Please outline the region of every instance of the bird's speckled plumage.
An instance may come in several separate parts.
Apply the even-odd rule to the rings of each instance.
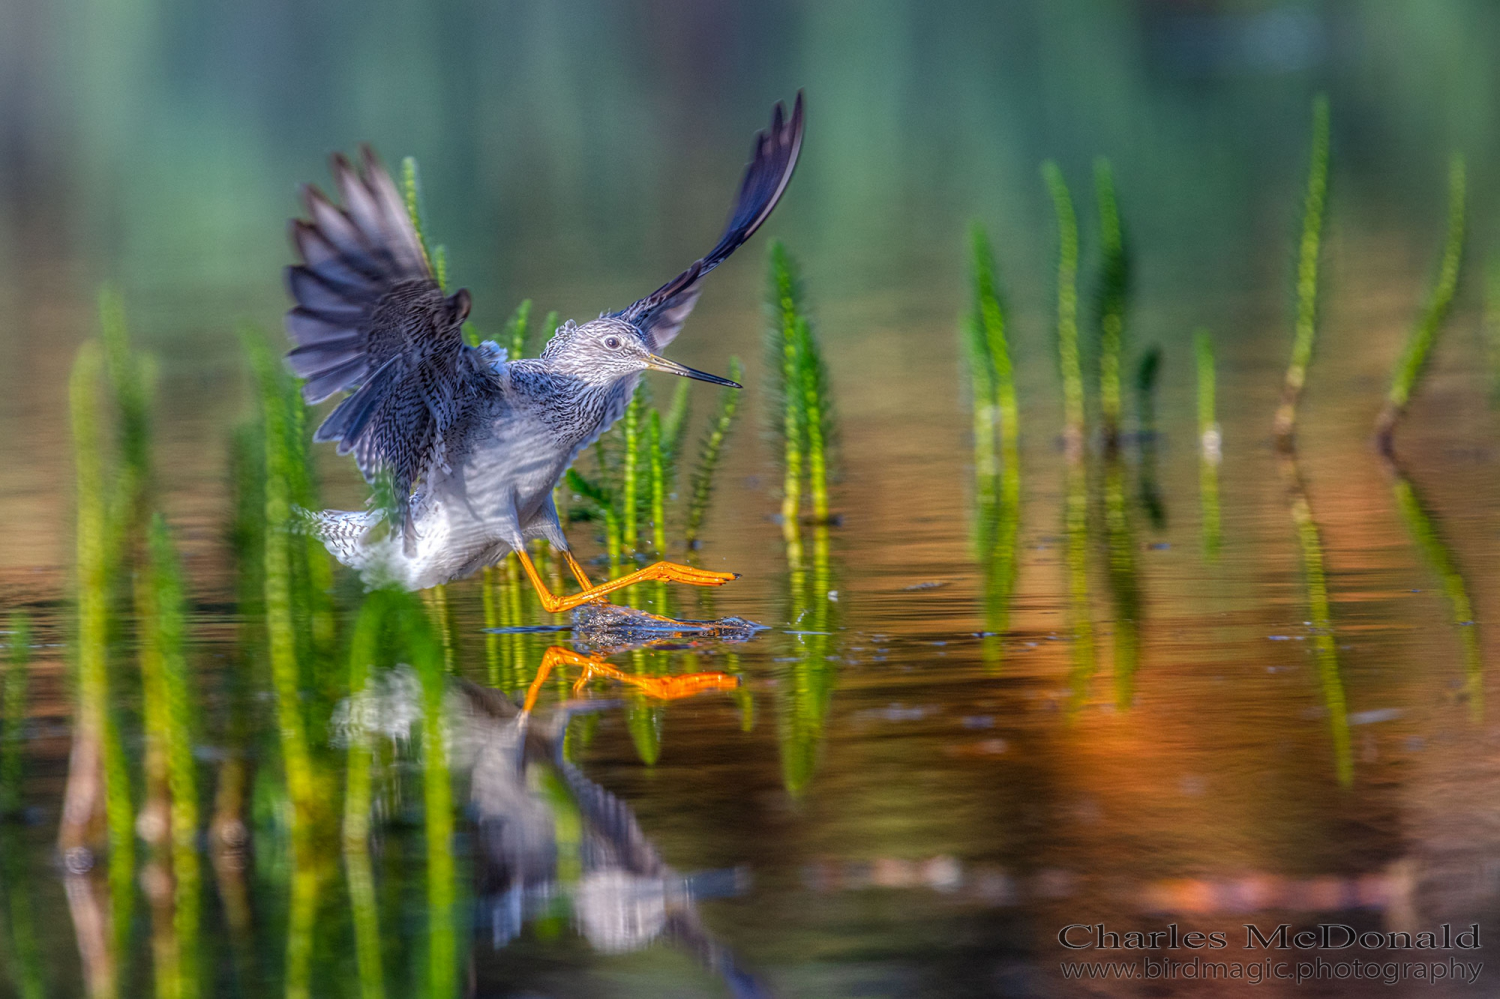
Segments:
[[[288,269],[288,286],[297,305],[287,316],[287,330],[294,344],[286,363],[304,381],[303,398],[312,405],[344,390],[349,392],[316,432],[315,440],[338,442],[339,453],[352,453],[367,481],[389,474],[397,501],[399,529],[381,532],[381,511],[327,511],[309,516],[310,523],[340,562],[417,589],[468,575],[537,537],[568,549],[550,496],[576,455],[620,418],[644,370],[667,363],[654,356],[675,338],[699,296],[702,278],[743,244],[770,215],[795,169],[803,132],[803,105],[800,93],[789,120],[778,103],[769,129],[758,134],[730,221],[715,249],[676,277],[629,307],[582,324],[564,323],[537,359],[510,359],[492,342],[473,349],[463,342],[461,327],[471,308],[467,290],[448,295],[437,285],[399,193],[382,165],[365,149],[359,171],[340,155],[332,163],[342,207],[311,186],[303,194],[310,220],[293,220],[291,236],[303,262]]]

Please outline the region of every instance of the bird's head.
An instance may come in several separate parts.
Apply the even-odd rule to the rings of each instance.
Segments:
[[[577,326],[570,320],[559,327],[542,353],[542,358],[554,371],[592,385],[610,385],[623,378],[648,370],[655,370],[726,386],[741,388],[736,382],[687,367],[652,353],[646,336],[639,328],[622,318],[606,315]]]

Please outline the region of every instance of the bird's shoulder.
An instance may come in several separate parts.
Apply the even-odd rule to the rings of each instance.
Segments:
[[[554,408],[574,393],[569,379],[552,370],[545,360],[538,358],[519,358],[506,361],[499,373],[503,393],[512,404],[519,408]]]

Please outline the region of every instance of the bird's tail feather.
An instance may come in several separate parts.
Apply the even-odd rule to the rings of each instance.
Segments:
[[[371,530],[384,520],[383,515],[379,510],[349,511],[326,510],[312,511],[296,506],[293,523],[295,529],[318,538],[339,562],[352,568],[363,568],[368,556],[367,541]]]

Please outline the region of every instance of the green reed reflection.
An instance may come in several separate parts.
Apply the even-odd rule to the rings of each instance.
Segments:
[[[1277,459],[1286,491],[1301,558],[1316,668],[1332,737],[1336,778],[1341,786],[1352,785],[1353,769],[1346,695],[1339,663],[1330,602],[1324,550],[1317,525],[1313,517],[1294,451],[1283,451]]]
[[[30,678],[32,633],[30,616],[26,612],[17,610],[11,614],[9,622],[9,640],[5,659],[3,681],[0,685],[0,767],[0,821],[15,816],[20,809],[25,737],[28,708],[27,696]]]
[[[1444,593],[1448,601],[1453,624],[1457,628],[1463,651],[1465,681],[1464,696],[1468,702],[1472,719],[1477,722],[1483,717],[1483,669],[1478,626],[1468,588],[1451,546],[1443,539],[1438,519],[1424,504],[1413,482],[1392,458],[1385,462],[1391,480],[1397,507],[1418,549],[1442,581]]]
[[[19,817],[28,703],[27,696],[31,663],[32,633],[29,614],[18,610],[10,616],[8,649],[4,665],[3,706],[0,710],[4,728],[0,730],[0,895],[3,899],[5,949],[12,982],[20,999],[43,999],[47,992],[33,898],[32,871],[14,820]]]
[[[34,870],[26,853],[25,844],[12,824],[0,825],[0,874],[3,878],[0,894],[3,899],[3,921],[4,948],[9,977],[18,999],[43,999],[49,994],[47,965],[42,950],[35,904]]]
[[[1136,556],[1137,542],[1131,519],[1124,464],[1119,451],[1106,453],[1104,464],[1104,498],[1106,545],[1108,556],[1108,574],[1113,610],[1113,665],[1115,706],[1122,710],[1129,708],[1134,701],[1135,677],[1140,659],[1142,602],[1141,587]]]
[[[778,730],[784,786],[793,797],[801,794],[816,771],[829,708],[837,679],[836,665],[830,656],[831,633],[836,627],[828,528],[821,524],[814,527],[811,566],[804,563],[802,546],[788,544],[788,618],[797,656],[777,689]]]
[[[1087,471],[1081,460],[1068,463],[1065,475],[1063,564],[1067,597],[1067,626],[1070,632],[1072,665],[1070,675],[1073,709],[1081,707],[1087,695],[1089,684],[1097,670],[1097,658],[1088,579],[1089,537],[1089,505]]]
[[[362,999],[383,999],[385,994],[379,920],[369,848],[373,754],[373,734],[366,725],[351,725],[347,750],[342,841],[347,882],[354,925],[356,962]],[[355,622],[349,653],[349,688],[351,699],[365,695],[384,631],[387,596],[381,590],[367,597]]]
[[[286,999],[312,999],[311,980],[315,947],[314,935],[323,868],[322,859],[314,856],[306,846],[299,847],[294,838],[291,862],[285,955],[284,992]]]
[[[424,708],[422,733],[423,789],[427,868],[429,995],[437,999],[457,995],[458,949],[456,918],[457,887],[453,851],[453,800],[446,744],[446,717],[443,699],[447,683],[441,647],[425,616],[409,605],[403,626],[413,665],[422,683]]]
[[[639,760],[648,767],[654,766],[660,758],[664,719],[664,712],[660,706],[652,703],[641,693],[632,693],[626,703],[625,712],[626,726]],[[668,657],[659,652],[649,653],[642,649],[633,649],[629,654],[631,673],[637,676],[649,676],[659,672],[665,672]]]
[[[1158,480],[1159,431],[1156,416],[1156,393],[1162,358],[1160,347],[1152,346],[1142,356],[1138,365],[1135,382],[1139,447],[1139,502],[1146,513],[1153,529],[1160,531],[1166,527],[1167,510]]]

